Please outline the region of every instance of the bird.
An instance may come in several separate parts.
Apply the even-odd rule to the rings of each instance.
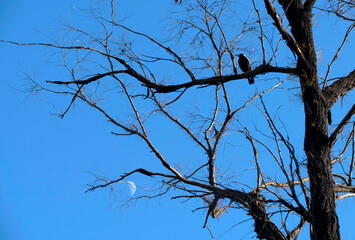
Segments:
[[[244,54],[240,54],[238,55],[239,59],[238,62],[240,69],[244,72],[252,71],[251,70],[251,65],[249,60]],[[249,84],[253,84],[254,82],[254,77],[249,77],[248,80]]]

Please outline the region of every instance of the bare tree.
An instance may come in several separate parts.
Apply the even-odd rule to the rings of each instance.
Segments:
[[[109,12],[105,12],[102,2],[92,7],[89,12],[102,31],[94,33],[68,25],[68,35],[81,39],[84,45],[59,43],[23,43],[1,41],[19,45],[37,45],[61,50],[64,65],[71,75],[71,80],[48,80],[44,83],[32,81],[32,91],[48,91],[59,95],[70,96],[71,100],[60,116],[64,117],[76,102],[82,101],[105,116],[117,128],[111,132],[118,136],[133,136],[146,144],[162,167],[157,169],[134,169],[114,179],[98,176],[94,184],[89,185],[88,192],[103,188],[113,189],[116,184],[134,174],[141,174],[157,180],[162,184],[159,191],[141,195],[131,200],[137,200],[143,197],[155,198],[175,189],[173,199],[201,199],[201,205],[196,209],[206,209],[206,217],[202,226],[208,228],[209,217],[216,218],[228,210],[243,211],[253,219],[255,235],[260,239],[296,239],[306,223],[310,225],[310,239],[341,239],[335,200],[355,196],[355,188],[352,181],[355,156],[355,123],[350,124],[355,111],[355,104],[351,103],[350,108],[340,122],[333,125],[331,114],[340,110],[334,106],[340,98],[344,98],[355,86],[355,70],[350,66],[351,72],[344,76],[333,76],[331,70],[347,41],[355,25],[354,2],[339,0],[317,1],[313,0],[243,1],[221,0],[175,1],[168,19],[169,24],[168,37],[159,39],[129,27],[116,18],[114,1],[110,1]],[[151,132],[151,120],[174,126],[187,136],[186,151],[193,151],[199,154],[201,161],[189,161],[188,166],[183,167],[164,154],[154,142],[151,136],[170,137],[166,131]],[[345,33],[338,37],[338,47],[330,64],[322,63],[318,59],[313,33],[316,17],[321,15],[337,20],[339,25],[348,27]],[[297,111],[297,102],[303,102],[304,123],[299,122],[290,129],[289,119],[285,118],[268,100],[280,98],[280,94],[291,98],[290,112]],[[238,55],[242,53],[250,57],[252,65],[250,71],[238,72]],[[292,134],[304,130],[304,146],[299,147]],[[254,160],[246,161],[235,157],[241,144],[250,148],[249,153],[237,157]],[[234,163],[226,168],[221,162],[227,158]],[[255,84],[248,86],[245,81],[255,78]],[[247,171],[247,177],[238,177],[242,171]],[[189,104],[193,98],[195,106]],[[319,70],[323,64],[326,70]]]

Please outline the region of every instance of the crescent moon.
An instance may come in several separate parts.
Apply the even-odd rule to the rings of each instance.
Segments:
[[[132,181],[128,181],[126,182],[129,188],[130,194],[131,195],[135,194],[136,190],[136,186]]]

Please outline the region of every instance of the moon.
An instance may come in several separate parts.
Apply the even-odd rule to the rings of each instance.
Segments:
[[[129,188],[130,194],[131,195],[135,194],[136,190],[136,186],[132,181],[128,181],[126,182]]]

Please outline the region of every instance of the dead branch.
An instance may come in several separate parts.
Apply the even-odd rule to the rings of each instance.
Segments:
[[[352,117],[355,113],[355,103],[346,115],[339,124],[338,126],[330,136],[329,139],[329,144],[332,148],[335,143],[339,135],[347,124],[348,124]]]
[[[329,107],[333,106],[338,100],[341,97],[345,95],[351,90],[355,87],[355,70],[353,70],[349,75],[340,78],[329,86],[325,87],[326,88],[322,91],[325,97]]]
[[[283,26],[278,14],[276,10],[270,1],[271,0],[264,0],[265,5],[268,13],[271,16],[274,21],[274,23],[280,33],[285,41],[287,45],[293,53],[297,55],[298,57],[304,61],[305,61],[305,56],[304,58],[303,52],[301,48],[294,38],[289,34]]]
[[[330,64],[328,64],[328,68],[325,76],[323,86],[323,90],[327,85],[327,81],[330,71],[331,68],[333,64],[337,58],[340,52],[347,41],[348,38],[351,32],[354,28],[355,27],[355,23],[353,23],[347,30],[346,34],[345,35],[342,43],[336,52]]]

